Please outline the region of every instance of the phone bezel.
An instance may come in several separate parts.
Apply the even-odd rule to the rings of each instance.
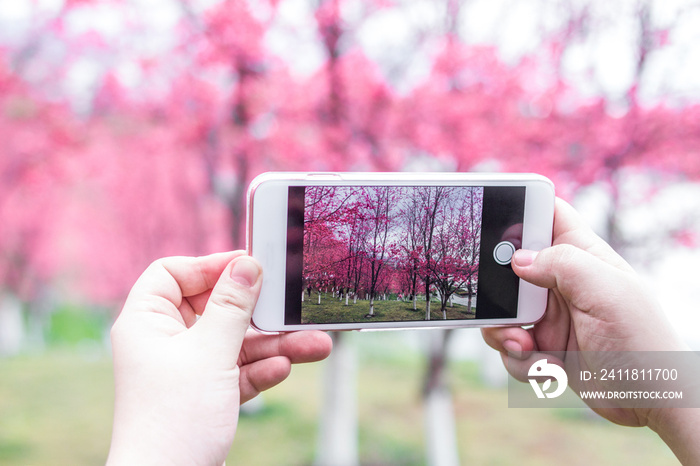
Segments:
[[[522,247],[536,251],[551,246],[555,195],[553,182],[541,175],[521,173],[512,174],[494,173],[378,173],[273,172],[260,175],[251,182],[248,192],[248,213],[247,252],[261,262],[263,269],[263,283],[258,301],[250,324],[260,331],[270,333],[304,330],[375,330],[433,328],[453,328],[524,325],[533,324],[543,317],[547,299],[547,291],[520,279],[518,297],[518,316],[514,318],[482,319],[467,320],[384,322],[285,325],[284,321],[286,270],[287,194],[289,186],[330,185],[371,186],[383,185],[398,186],[522,186],[526,187],[523,227]]]

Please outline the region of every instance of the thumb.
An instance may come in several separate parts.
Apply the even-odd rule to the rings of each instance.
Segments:
[[[538,252],[526,250],[517,250],[513,257],[512,264],[514,272],[521,278],[537,286],[558,290],[562,297],[583,311],[591,311],[630,292],[638,283],[629,273],[586,251],[570,244],[559,244]]]
[[[260,264],[250,256],[240,256],[231,261],[224,270],[216,284],[213,288],[201,318],[193,328],[207,342],[222,346],[225,354],[233,355],[237,358],[254,309],[256,304],[262,283],[262,270]]]

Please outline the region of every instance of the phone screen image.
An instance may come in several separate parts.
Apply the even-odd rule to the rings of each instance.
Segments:
[[[517,317],[519,280],[510,267],[510,255],[521,246],[526,190],[525,186],[429,186],[315,185],[311,186],[290,186],[288,190],[285,303],[285,325],[322,324],[353,324],[371,322],[392,322],[489,319],[511,319]]]

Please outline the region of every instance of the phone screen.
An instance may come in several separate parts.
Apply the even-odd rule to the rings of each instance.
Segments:
[[[289,186],[288,198],[285,306],[285,324],[355,324],[359,322],[388,322],[517,318],[519,280],[510,267],[510,255],[521,246],[526,188],[522,186],[314,186]]]

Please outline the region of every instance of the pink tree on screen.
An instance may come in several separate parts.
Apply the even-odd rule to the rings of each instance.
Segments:
[[[318,288],[330,286],[334,288],[344,286],[348,273],[343,266],[346,266],[347,240],[338,235],[338,228],[344,226],[347,215],[346,211],[352,202],[352,193],[328,186],[306,187],[305,198],[304,223],[304,285],[310,293],[311,288]]]
[[[386,265],[389,254],[388,247],[390,243],[389,233],[394,219],[392,208],[400,194],[401,189],[385,186],[371,186],[360,188],[358,199],[364,213],[364,221],[363,230],[360,234],[366,259],[368,293],[370,301],[369,316],[374,316],[374,300],[379,290],[379,286],[387,270]]]
[[[399,216],[403,226],[399,240],[399,245],[397,253],[401,274],[402,291],[413,301],[413,309],[417,310],[417,295],[421,282],[420,266],[423,255],[422,235],[423,215],[419,196],[413,191],[399,202]]]
[[[442,217],[436,227],[435,237],[434,260],[432,267],[433,280],[440,296],[443,318],[446,318],[446,307],[451,301],[453,295],[458,292],[466,292],[468,296],[467,308],[471,313],[472,292],[478,276],[479,253],[481,230],[481,209],[483,188],[452,188],[447,192],[444,211]]]
[[[423,252],[421,258],[420,269],[421,280],[424,284],[425,295],[426,299],[425,320],[431,320],[431,287],[435,273],[435,259],[434,254],[436,226],[443,213],[445,198],[448,188],[443,186],[439,186],[414,191],[417,200],[417,204],[420,214],[420,239]]]
[[[351,293],[355,304],[360,290],[360,286],[363,276],[365,255],[361,253],[362,238],[359,233],[363,228],[364,220],[360,212],[359,207],[356,202],[352,202],[343,210],[343,214],[339,226],[339,235],[342,239],[345,245],[345,251],[343,260],[340,266],[340,273],[343,278],[342,286],[345,299],[345,304],[349,305],[349,297]]]
[[[389,233],[392,222],[391,206],[396,197],[395,190],[387,187],[364,187],[356,188],[334,187],[310,187],[306,189],[305,214],[305,267],[304,274],[308,277],[333,274],[335,286],[346,289],[352,288],[356,296],[362,287],[369,297],[369,316],[374,316],[374,300],[384,279],[386,261],[389,257]],[[334,245],[332,257],[327,251],[327,245],[330,241]]]

